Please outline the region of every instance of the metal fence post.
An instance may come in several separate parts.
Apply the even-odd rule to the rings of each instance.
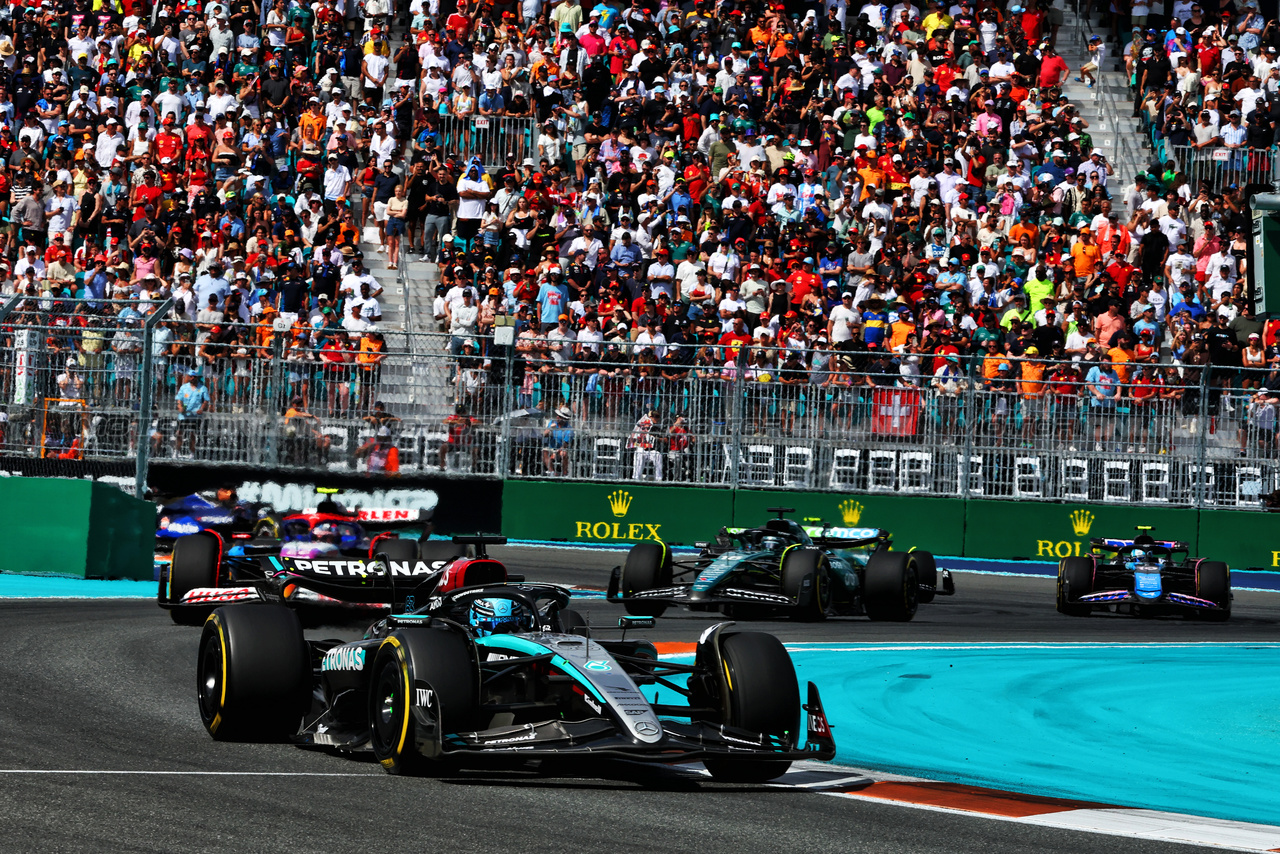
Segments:
[[[1198,470],[1193,498],[1196,509],[1203,508],[1205,501],[1205,474],[1207,467],[1207,440],[1211,418],[1209,414],[1209,401],[1212,376],[1212,364],[1204,366],[1201,375],[1199,391],[1200,395],[1198,417],[1201,423],[1197,435],[1197,446],[1195,458]]]
[[[503,403],[502,412],[507,416],[502,419],[498,444],[497,473],[500,479],[505,480],[513,472],[512,463],[512,437],[511,424],[513,419],[510,415],[515,411],[513,382],[516,353],[515,344],[501,345],[491,342],[492,347],[502,346],[505,351]]]
[[[961,465],[958,479],[962,501],[968,501],[970,497],[970,479],[972,471],[971,459],[974,451],[973,439],[976,428],[977,380],[974,376],[976,365],[981,365],[977,357],[966,357],[967,387],[963,390],[964,440]]]
[[[288,399],[284,387],[284,342],[282,333],[278,333],[272,338],[271,351],[271,392],[268,398],[268,410],[265,414],[267,422],[263,452],[265,466],[276,466],[280,458],[280,403]]]
[[[736,365],[733,386],[733,407],[728,447],[730,451],[729,468],[730,484],[735,490],[739,486],[742,439],[743,403],[744,388],[743,377],[745,371],[747,347],[741,347],[735,357]]]
[[[136,434],[137,448],[135,462],[135,497],[142,499],[146,493],[151,438],[150,427],[153,404],[154,363],[153,344],[153,334],[155,327],[169,312],[174,304],[174,300],[171,296],[147,317],[143,327],[141,376],[139,394],[139,406],[136,418]]]
[[[17,306],[24,298],[24,294],[13,294],[0,308],[0,321],[3,321]]]

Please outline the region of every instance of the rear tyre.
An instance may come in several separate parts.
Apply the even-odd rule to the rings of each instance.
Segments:
[[[865,568],[863,601],[865,613],[872,621],[910,621],[915,616],[918,605],[919,586],[916,561],[913,553],[882,551],[876,551],[870,558]]]
[[[916,563],[919,586],[917,600],[919,604],[927,604],[934,601],[937,588],[937,570],[935,558],[930,552],[916,550],[910,553]]]
[[[210,734],[218,741],[281,741],[295,734],[310,702],[312,672],[309,651],[297,615],[287,607],[272,604],[240,603],[217,608],[206,622],[198,649],[197,688],[201,720]]]
[[[800,694],[793,663],[782,644],[773,635],[756,632],[741,632],[721,637],[721,648],[728,679],[720,684],[725,708],[724,724],[748,731],[776,736],[793,748],[798,739],[800,720]],[[771,759],[738,761],[709,759],[703,764],[717,781],[740,783],[759,783],[774,779],[787,771],[792,761]]]
[[[442,569],[455,558],[461,556],[461,549],[450,540],[438,540],[422,539],[417,542],[417,558],[427,564],[432,571],[436,571]]]
[[[647,542],[638,544],[631,549],[624,564],[619,587],[621,595],[626,598],[643,591],[664,587],[670,584],[672,579],[672,563],[670,551],[664,543]],[[656,602],[624,602],[627,613],[636,616],[660,617],[669,606]]]
[[[457,632],[443,629],[421,629],[396,632],[383,642],[375,655],[368,701],[371,743],[376,758],[387,772],[394,775],[418,775],[442,769],[441,761],[423,755],[419,749],[419,741],[437,745],[444,734],[464,731],[473,724],[478,704],[478,677],[467,639]]]
[[[1214,602],[1225,610],[1219,611],[1210,611],[1202,612],[1202,618],[1209,621],[1222,622],[1230,620],[1231,598],[1230,573],[1226,563],[1218,561],[1201,561],[1197,567],[1196,578],[1198,597]]]
[[[1076,599],[1093,592],[1094,570],[1094,563],[1091,558],[1081,557],[1068,557],[1060,561],[1058,574],[1057,593],[1057,611],[1065,615],[1079,617],[1088,616],[1093,608],[1089,604],[1072,602],[1068,599]]]
[[[826,619],[831,596],[830,575],[824,554],[818,549],[790,549],[784,557],[781,572],[781,594],[796,600],[797,604],[791,611],[791,616],[798,620],[809,622],[821,621]]]
[[[172,604],[179,603],[184,595],[194,589],[216,587],[221,547],[216,536],[206,533],[198,533],[179,538],[175,542],[168,573],[167,586],[162,577],[159,598]],[[198,607],[176,607],[170,609],[170,615],[174,623],[181,625],[202,625],[213,609]]]

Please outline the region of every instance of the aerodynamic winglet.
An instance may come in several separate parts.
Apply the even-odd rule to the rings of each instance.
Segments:
[[[808,701],[803,707],[807,714],[806,750],[814,753],[818,759],[830,760],[835,757],[836,747],[817,687],[813,682],[808,682]]]

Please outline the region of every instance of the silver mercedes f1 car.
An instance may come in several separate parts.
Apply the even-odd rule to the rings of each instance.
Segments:
[[[431,597],[423,608],[378,619],[359,641],[307,641],[294,611],[275,603],[239,603],[216,609],[205,624],[198,655],[198,702],[202,721],[215,740],[290,741],[345,751],[370,751],[391,774],[421,774],[479,757],[505,757],[517,763],[552,757],[607,757],[666,764],[702,761],[715,779],[759,783],[782,775],[795,759],[832,760],[836,749],[817,688],[809,682],[804,704],[793,665],[783,645],[770,634],[736,631],[731,623],[719,623],[701,634],[692,663],[662,660],[652,642],[626,638],[627,629],[653,626],[653,618],[623,617],[621,638],[605,639],[569,606],[569,590],[549,584],[513,583],[466,588]]]

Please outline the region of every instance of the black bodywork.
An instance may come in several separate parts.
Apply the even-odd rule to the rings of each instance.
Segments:
[[[1156,539],[1142,532],[1133,539],[1092,538],[1090,554],[1060,560],[1058,578],[1058,611],[1078,617],[1099,610],[1126,613],[1137,616],[1182,615],[1218,621],[1229,619],[1232,597],[1229,571],[1225,563],[1190,556],[1189,543]]]
[[[692,664],[661,660],[652,642],[626,638],[626,627],[653,626],[652,619],[623,618],[621,638],[605,639],[569,608],[570,591],[550,584],[512,583],[465,588],[429,598],[423,608],[377,620],[359,641],[305,641],[310,673],[310,706],[290,738],[295,743],[348,751],[371,750],[388,770],[400,774],[408,754],[431,763],[474,756],[504,756],[517,761],[556,756],[597,756],[670,764],[703,759],[718,777],[728,768],[752,768],[757,780],[775,777],[794,759],[833,759],[835,748],[816,687],[808,684],[806,737],[801,747],[799,695],[793,669],[780,643],[768,636],[786,662],[777,690],[795,694],[795,722],[783,732],[763,733],[744,725],[737,693],[748,689],[727,684],[731,669],[743,683],[758,679],[744,670],[740,651],[726,658],[724,645],[737,643],[729,622],[703,632]],[[495,597],[511,600],[537,617],[530,631],[478,635],[466,621],[473,601]],[[218,609],[207,624],[201,652],[201,711],[207,727],[217,738],[219,677],[217,659],[206,655],[230,609]],[[654,686],[681,703],[650,702],[640,687]],[[271,605],[232,605],[242,618]]]
[[[821,617],[867,615],[868,565],[882,563],[892,553],[892,535],[885,529],[833,527],[827,524],[803,525],[782,516],[791,508],[769,508],[780,515],[755,528],[722,528],[714,541],[694,544],[700,552],[688,558],[675,558],[662,543],[669,572],[652,585],[627,584],[625,565],[614,568],[605,598],[635,609],[633,613],[661,613],[659,608],[682,605],[694,611],[720,611],[731,617],[754,618],[773,615]],[[919,564],[917,601],[924,604],[937,595],[954,595],[955,589],[950,571],[937,572],[930,553],[911,551],[909,559]],[[788,567],[788,560],[799,560],[804,552],[810,552],[814,578],[809,582]]]

